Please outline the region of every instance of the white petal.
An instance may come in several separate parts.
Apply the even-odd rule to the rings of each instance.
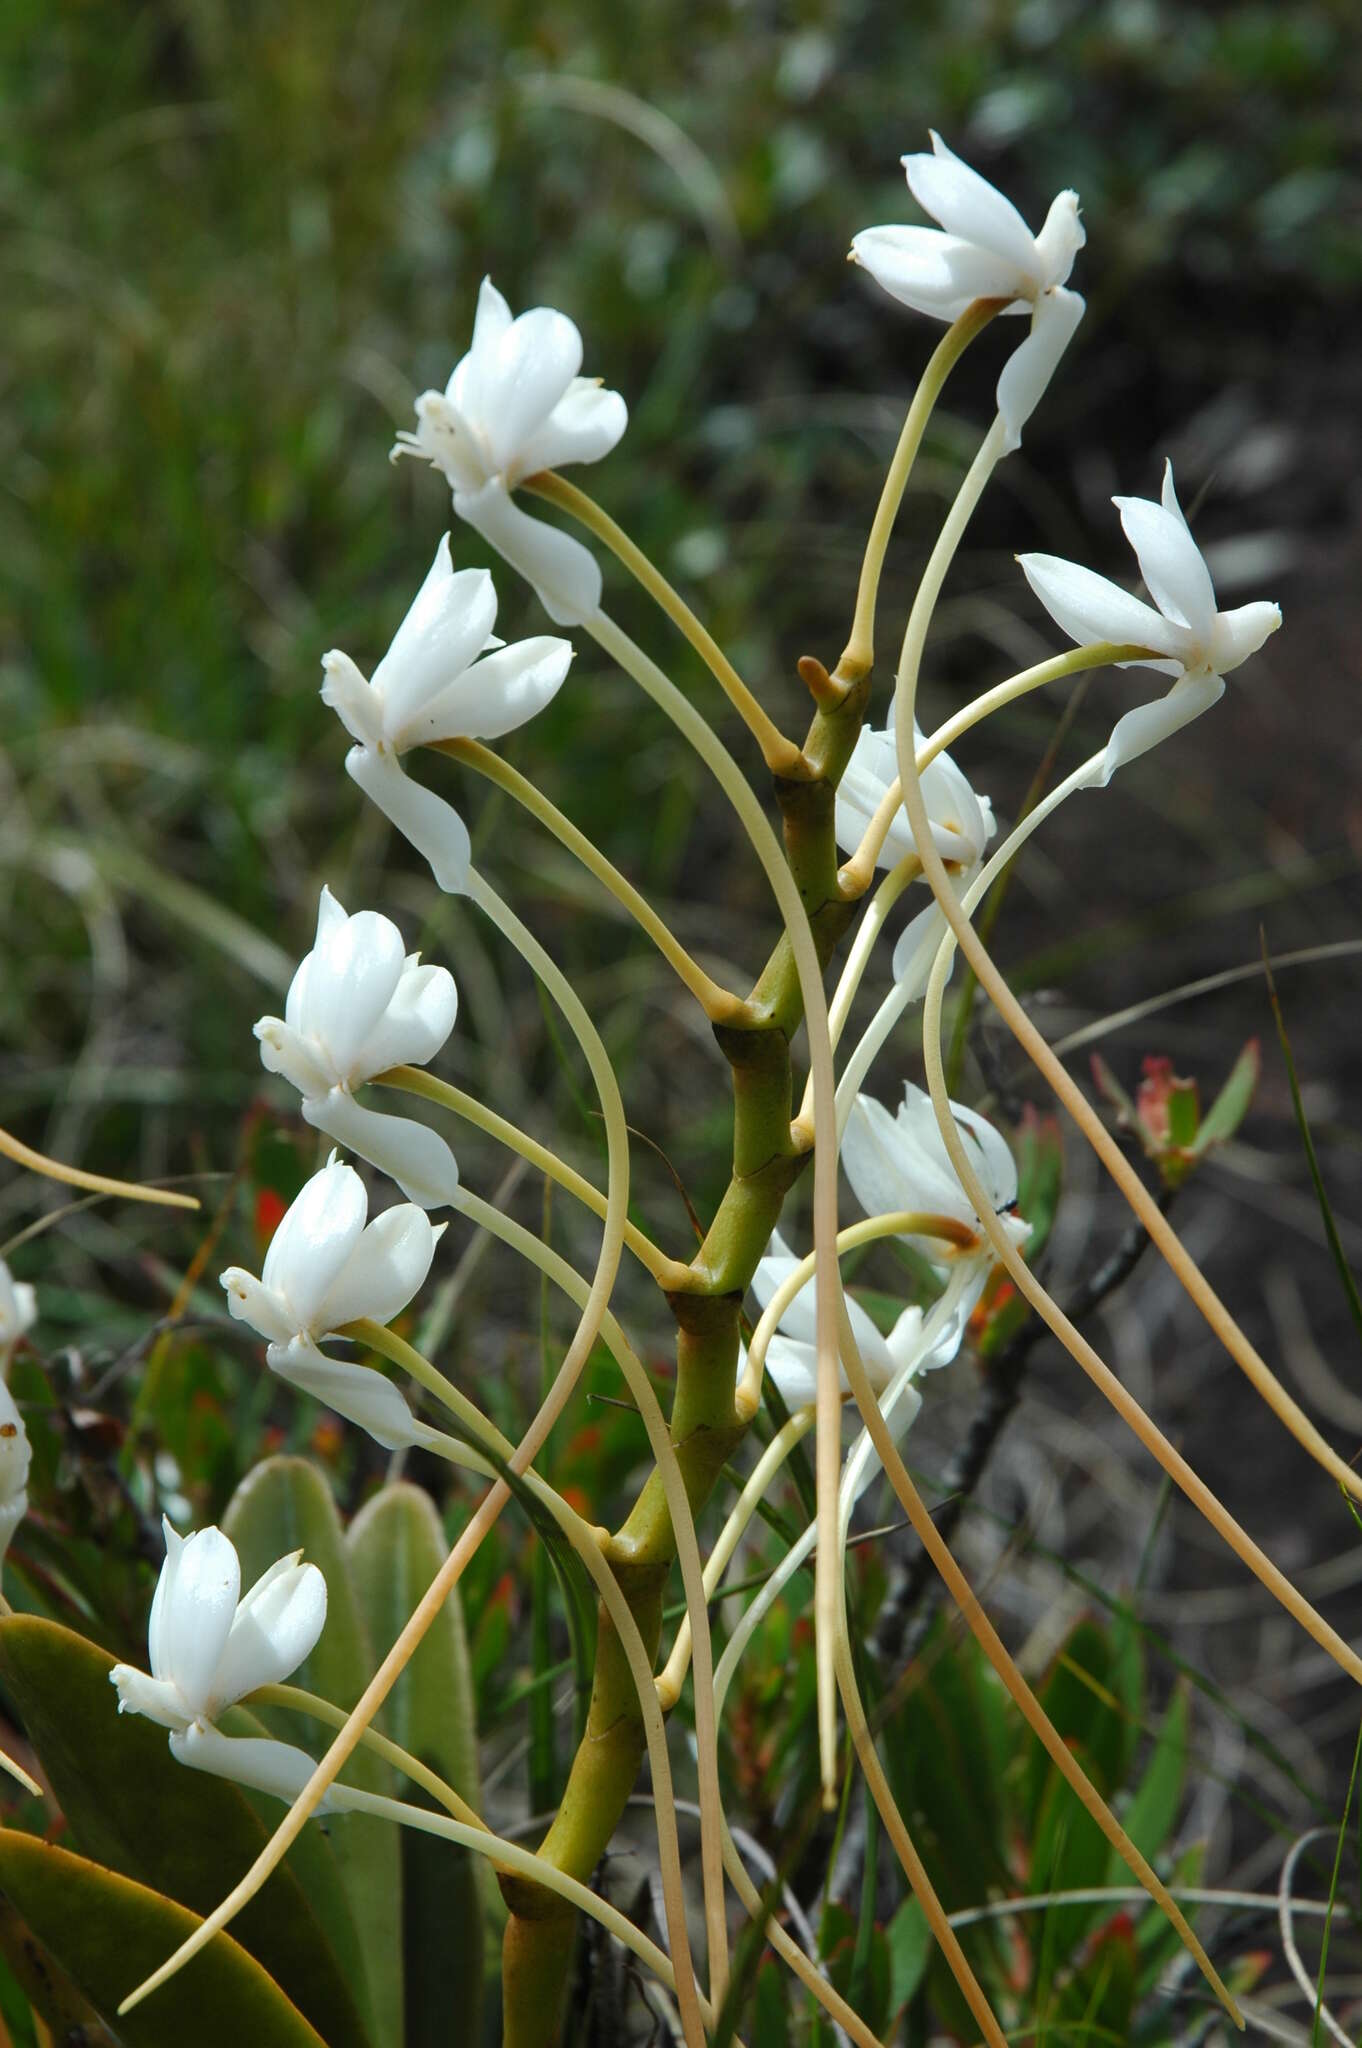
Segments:
[[[401,1313],[425,1282],[442,1228],[433,1227],[424,1209],[410,1201],[390,1208],[366,1227],[347,1267],[329,1294],[325,1309],[326,1327],[333,1330],[364,1317],[385,1325]]]
[[[332,649],[322,659],[324,678],[320,693],[323,702],[336,712],[348,732],[362,744],[376,745],[384,735],[383,707],[381,700],[351,658],[342,651]]]
[[[480,352],[485,355],[494,350],[512,325],[513,316],[508,302],[492,281],[490,275],[484,275],[480,287],[470,353]],[[453,395],[453,382],[458,373],[457,368],[450,381],[450,395]]]
[[[486,569],[452,570],[449,537],[445,534],[424,583],[373,676],[371,687],[382,701],[385,736],[399,748],[411,743],[404,736],[430,701],[460,675],[483,649],[496,621],[497,600],[492,578]]]
[[[572,536],[524,513],[511,499],[499,476],[475,493],[454,491],[454,509],[535,589],[551,619],[558,625],[581,625],[599,609],[602,587],[601,571],[590,551]]]
[[[1177,657],[1186,638],[1173,623],[1111,581],[1083,567],[1048,554],[1028,553],[1016,558],[1037,597],[1058,625],[1079,645],[1107,642],[1145,646],[1159,654]]]
[[[516,469],[521,477],[573,463],[590,463],[603,458],[617,445],[628,423],[627,405],[619,393],[605,388],[597,379],[577,377],[541,427],[525,440]]]
[[[427,1443],[432,1432],[413,1415],[399,1389],[379,1371],[358,1364],[334,1359],[307,1342],[297,1341],[287,1346],[269,1347],[266,1360],[278,1376],[366,1431],[384,1448],[394,1449]]]
[[[989,800],[979,798],[964,773],[947,753],[937,755],[923,772],[920,781],[936,847],[942,858],[969,868],[977,863],[996,828]],[[920,750],[924,738],[915,725],[915,743]]]
[[[291,1313],[293,1331],[317,1331],[321,1305],[333,1283],[348,1262],[361,1235],[367,1214],[367,1197],[362,1180],[352,1168],[334,1159],[306,1183],[278,1226],[266,1254],[262,1274],[263,1286],[280,1297]]]
[[[1160,610],[1177,624],[1188,628],[1198,646],[1207,645],[1217,613],[1211,576],[1180,512],[1171,512],[1153,501],[1129,497],[1115,497],[1124,532],[1135,551],[1144,581]]]
[[[901,1116],[893,1117],[875,1098],[859,1094],[849,1114],[842,1150],[842,1162],[855,1195],[868,1215],[915,1211],[966,1219],[972,1216],[963,1193],[940,1152],[939,1139],[935,1152],[926,1148]]]
[[[118,1693],[118,1712],[139,1714],[172,1731],[183,1730],[193,1719],[176,1687],[168,1681],[153,1678],[126,1664],[116,1664],[108,1674]]]
[[[261,1061],[266,1070],[284,1077],[305,1096],[323,1093],[345,1077],[314,1039],[305,1036],[279,1018],[267,1016],[257,1020],[253,1030],[261,1048]]]
[[[485,655],[427,704],[422,715],[403,730],[403,747],[420,742],[461,737],[496,739],[526,723],[552,700],[566,675],[575,651],[568,641],[548,636],[536,636]]]
[[[398,986],[382,1018],[361,1049],[358,1064],[366,1078],[400,1064],[425,1065],[441,1050],[453,1029],[457,1014],[457,990],[452,975],[441,965],[422,965],[410,958],[405,964]]]
[[[227,1640],[240,1593],[240,1564],[233,1544],[219,1529],[212,1527],[194,1533],[183,1544],[159,1621],[162,1670],[157,1672],[176,1688],[191,1714],[201,1713],[211,1695],[217,1667]]]
[[[1222,696],[1226,685],[1220,676],[1205,673],[1180,679],[1163,697],[1133,709],[1117,721],[1104,753],[1100,781],[1104,787],[1117,771],[1202,714]]]
[[[935,131],[931,131],[933,154],[906,155],[903,161],[909,187],[919,204],[949,232],[982,248],[1039,282],[1040,267],[1035,239],[1017,209],[991,184],[950,151]]]
[[[262,1685],[284,1682],[307,1659],[321,1635],[327,1613],[327,1589],[324,1577],[316,1565],[298,1563],[295,1558],[283,1558],[269,1568],[241,1600],[218,1669],[206,1718],[215,1719],[226,1707]]]
[[[21,1491],[0,1503],[0,1563],[2,1563],[12,1539],[28,1510],[28,1497],[26,1491]]]
[[[346,772],[429,864],[438,886],[448,894],[461,894],[465,890],[472,849],[466,826],[449,803],[406,775],[390,750],[353,747],[346,756]]]
[[[415,400],[417,427],[413,434],[399,433],[391,459],[407,452],[427,460],[443,473],[453,489],[477,490],[488,478],[490,457],[475,432],[446,394],[428,391]],[[460,374],[460,364],[451,379],[451,387]]]
[[[10,1346],[31,1327],[36,1317],[36,1297],[31,1285],[14,1281],[5,1262],[0,1259],[0,1347]]]
[[[1219,614],[1216,619],[1208,652],[1211,667],[1222,675],[1229,673],[1260,648],[1281,625],[1281,611],[1274,602],[1256,601]]]
[[[752,1288],[763,1310],[769,1307],[777,1291],[790,1278],[799,1262],[777,1230],[772,1232],[767,1251],[759,1262],[753,1276]],[[811,1276],[784,1310],[778,1327],[790,1337],[813,1344],[816,1338],[816,1307],[813,1281]]]
[[[1029,334],[1009,358],[1000,375],[996,389],[998,411],[1006,431],[1006,448],[1010,451],[1021,445],[1022,431],[1044,393],[1085,311],[1085,302],[1079,294],[1057,287],[1038,298]]]
[[[851,1326],[861,1358],[872,1387],[878,1393],[885,1389],[893,1375],[894,1364],[886,1339],[865,1309],[848,1293],[845,1300]],[[850,1388],[843,1373],[844,1383]]]
[[[1018,1185],[1015,1161],[1004,1136],[979,1113],[951,1101],[952,1118],[964,1141],[966,1153],[990,1197],[995,1213],[1010,1207],[1017,1199]],[[942,1156],[949,1158],[942,1139]]]
[[[0,1379],[0,1505],[11,1501],[21,1494],[26,1486],[33,1454],[24,1422],[9,1387]]]
[[[765,1360],[765,1371],[778,1390],[786,1406],[792,1413],[801,1408],[815,1405],[817,1393],[817,1351],[814,1343],[801,1341],[778,1334],[770,1341]],[[843,1391],[847,1390],[843,1374]]]
[[[1174,482],[1171,458],[1166,457],[1161,487],[1161,502],[1163,509],[1177,519],[1190,532],[1178,498]]]
[[[1067,281],[1077,254],[1086,244],[1086,233],[1079,214],[1079,197],[1076,191],[1068,189],[1059,193],[1052,202],[1036,243],[1043,281],[1050,287],[1063,286]]]
[[[359,1105],[348,1091],[335,1090],[324,1096],[303,1101],[303,1116],[313,1126],[370,1163],[396,1182],[409,1199],[425,1208],[438,1208],[452,1201],[459,1184],[457,1164],[449,1145],[438,1133],[408,1117],[377,1112]]]
[[[172,1735],[169,1746],[176,1759],[184,1765],[277,1797],[291,1804],[303,1790],[316,1768],[315,1760],[297,1747],[266,1737],[228,1737],[201,1720]],[[319,1801],[313,1812],[323,1814],[336,1810],[330,1792]]]
[[[574,323],[563,314],[547,307],[534,308],[502,327],[498,311],[495,322],[484,320],[481,302],[473,348],[456,369],[446,394],[487,451],[490,471],[504,475],[517,463],[522,444],[543,424],[581,369],[582,338]]]
[[[151,1670],[155,1678],[164,1678],[169,1668],[166,1616],[185,1541],[174,1528],[168,1517],[162,1514],[162,1528],[165,1556],[154,1594],[148,1623],[148,1645]]]
[[[1026,280],[1016,267],[959,238],[934,229],[889,224],[860,231],[852,240],[851,255],[887,293],[913,310],[951,322],[978,298],[1019,298]]]
[[[386,1012],[401,979],[406,956],[403,938],[393,921],[377,911],[359,911],[330,928],[314,951],[308,973],[304,1014],[300,1018],[301,1029],[327,1049],[338,1078],[349,1080],[363,1078],[356,1073],[357,1055]]]
[[[911,1000],[920,1000],[923,994],[941,941],[947,930],[945,916],[934,903],[914,917],[900,935],[893,952],[891,973],[896,984],[911,983]],[[956,954],[952,951],[952,973]]]
[[[220,1275],[221,1284],[226,1292],[229,1311],[234,1318],[245,1322],[269,1342],[286,1342],[295,1332],[297,1324],[288,1306],[279,1295],[264,1286],[257,1277],[238,1267],[229,1267]]]
[[[900,1388],[891,1410],[886,1412],[891,1434],[896,1443],[900,1441],[920,1413],[922,1402],[921,1396],[910,1383]],[[843,1511],[850,1513],[882,1471],[881,1462],[872,1445],[867,1442],[866,1453],[853,1475],[849,1470],[844,1486],[850,1481],[850,1498]]]

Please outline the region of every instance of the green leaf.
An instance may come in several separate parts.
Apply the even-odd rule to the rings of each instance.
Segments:
[[[409,1830],[401,1836],[403,1867],[403,1949],[406,2007],[405,2048],[445,2048],[454,2012],[469,2042],[480,2038],[483,1970],[483,1894],[500,1899],[489,1864],[467,1851]],[[385,1732],[446,1780],[476,1810],[479,1806],[475,1697],[461,1604],[455,1589],[394,1687],[382,1712]],[[399,1483],[382,1489],[354,1519],[346,1539],[354,1584],[376,1661],[384,1657],[445,1559],[446,1545],[440,1520],[429,1497],[417,1486]],[[426,1803],[418,1787],[403,1786],[403,1797]]]
[[[1225,1082],[1201,1122],[1191,1146],[1192,1151],[1199,1156],[1212,1146],[1225,1141],[1236,1133],[1249,1108],[1260,1076],[1261,1064],[1259,1041],[1254,1037],[1243,1048]]]
[[[112,2027],[118,2004],[184,1941],[200,1921],[197,1916],[153,1890],[36,1838],[7,1830],[0,1833],[0,1887],[33,1934]],[[226,1933],[219,1933],[196,1959],[132,2013],[115,2022],[123,2048],[249,2048],[328,2048],[326,2044],[258,1962]]]
[[[922,1909],[915,1896],[910,1895],[900,1904],[885,1929],[890,1959],[890,1985],[889,2008],[891,2018],[899,2015],[915,1995],[924,1977],[933,1947],[932,1936]]]
[[[324,1573],[328,1591],[327,1620],[319,1642],[297,1674],[296,1683],[348,1710],[358,1699],[374,1669],[374,1659],[352,1580],[338,1513],[325,1480],[305,1459],[283,1455],[263,1461],[248,1475],[229,1504],[221,1525],[239,1551],[245,1586],[282,1555],[298,1549]],[[401,1847],[392,1824],[366,1815],[329,1816],[325,1825],[354,1922],[356,1946],[346,1958],[356,1996],[379,2048],[403,2048],[403,2021]],[[335,1731],[274,1709],[259,1712],[274,1734],[321,1752],[332,1741]],[[363,1788],[391,1794],[395,1787],[388,1768],[361,1747],[346,1766],[346,1779]]]
[[[1187,1763],[1189,1711],[1187,1689],[1180,1684],[1173,1694],[1149,1763],[1123,1819],[1129,1837],[1148,1859],[1153,1860],[1171,1836],[1180,1809]],[[1109,1859],[1107,1883],[1120,1885],[1128,1881],[1128,1869],[1114,1850]]]
[[[120,1715],[110,1679],[112,1661],[104,1651],[53,1622],[14,1615],[0,1622],[0,1677],[28,1732],[79,1847],[113,1870],[143,1883],[201,1914],[211,1911],[256,1858],[268,1834],[237,1786],[177,1764],[169,1751],[166,1731],[138,1715]],[[335,2048],[365,2048],[366,2033],[340,1966],[295,1871],[287,1862],[236,1919],[237,1935]]]
[[[36,1938],[9,1900],[0,1895],[0,1951],[8,1967],[0,1970],[0,2024],[5,2030],[0,2039],[16,2036],[28,2048],[36,2042],[33,2020],[35,2012],[58,2042],[79,2044],[79,2048],[117,2048],[117,2043],[91,2005],[45,1947]]]

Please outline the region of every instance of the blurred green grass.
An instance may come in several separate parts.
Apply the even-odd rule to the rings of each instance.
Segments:
[[[371,664],[407,605],[448,515],[439,480],[385,458],[415,390],[442,381],[466,343],[478,278],[489,268],[517,307],[544,299],[570,310],[587,338],[587,363],[630,397],[631,431],[591,487],[685,586],[780,717],[802,720],[793,658],[837,651],[877,476],[928,337],[841,262],[855,227],[910,212],[896,160],[935,124],[1037,219],[1057,184],[1079,186],[1089,230],[1084,371],[1060,387],[980,533],[971,597],[941,619],[946,647],[1031,652],[1009,554],[1028,540],[1101,552],[1077,515],[1099,447],[1128,486],[1149,487],[1151,441],[1281,349],[1283,308],[1307,348],[1362,286],[1353,131],[1359,45],[1350,5],[1180,7],[1149,0],[899,7],[872,0],[795,7],[380,4],[57,6],[17,0],[0,24],[4,294],[0,607],[0,1070],[9,1119],[43,1143],[150,1171],[223,1158],[234,1119],[259,1084],[248,1027],[308,934],[320,878],[358,899],[373,890],[385,837],[340,775],[341,735],[316,701],[319,654],[335,643]],[[720,959],[761,957],[743,919],[761,901],[695,767],[589,653],[555,707],[510,749]],[[570,915],[559,931],[565,959],[614,1010],[620,1040],[665,1065],[681,1029],[650,1012],[629,936]],[[458,937],[473,1022],[499,1019],[498,973],[394,847],[392,900],[431,937]],[[485,841],[528,899],[576,910],[563,865],[469,790]],[[982,353],[963,372],[920,471],[929,494],[948,491],[997,369]],[[504,628],[537,626],[533,602],[501,576]],[[913,544],[903,541],[888,588],[905,594]],[[710,682],[676,656],[676,673],[714,707]],[[619,609],[657,645],[654,625],[625,591]],[[718,884],[716,912],[692,902],[699,877]]]

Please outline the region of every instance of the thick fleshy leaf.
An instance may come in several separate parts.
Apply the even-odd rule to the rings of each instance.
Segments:
[[[902,158],[910,189],[920,205],[950,233],[983,248],[1028,276],[1035,276],[1040,266],[1035,239],[1019,212],[1001,192],[949,150],[935,130],[930,132],[933,154],[915,153]]]
[[[198,1923],[198,1917],[157,1892],[35,1838],[7,1830],[0,1833],[0,1888],[79,1990],[111,2025],[121,1999],[186,1939]],[[253,1957],[226,1933],[219,1933],[195,1961],[132,2014],[116,2020],[117,2038],[129,2048],[242,2048],[327,2048],[326,2042]]]
[[[1204,674],[1181,677],[1163,697],[1128,711],[1116,723],[1103,755],[1100,776],[1101,786],[1105,786],[1120,767],[1125,766],[1209,709],[1224,694],[1225,684],[1222,676]]]
[[[485,569],[453,570],[449,536],[443,536],[430,571],[370,682],[382,702],[385,735],[393,744],[429,702],[465,670],[485,646],[496,622],[497,598],[491,575]]]
[[[117,1714],[110,1657],[95,1645],[56,1624],[23,1615],[0,1620],[0,1678],[20,1714],[80,1851],[202,1914],[211,1910],[262,1849],[267,1832],[237,1789],[186,1772],[171,1756],[165,1732],[149,1721]],[[333,2048],[364,2048],[366,2033],[342,1972],[297,1873],[314,1855],[329,1854],[319,1838],[297,1846],[232,1925],[237,1938],[266,1967]],[[137,1980],[133,1972],[119,1995]]]
[[[599,609],[603,585],[600,568],[591,552],[578,539],[526,514],[512,501],[502,480],[497,476],[476,492],[454,491],[454,508],[499,554],[535,588],[545,609],[557,625],[581,625]]]
[[[437,1208],[451,1202],[459,1185],[457,1164],[448,1143],[437,1133],[413,1119],[370,1110],[358,1104],[347,1091],[337,1089],[319,1099],[303,1100],[302,1109],[305,1120],[391,1177],[409,1199],[425,1208]]]
[[[466,826],[452,806],[403,771],[390,748],[351,747],[345,762],[346,772],[429,864],[438,886],[449,894],[464,894],[471,857],[471,844]]]
[[[1029,333],[1005,364],[996,388],[997,407],[1006,432],[1006,447],[1010,451],[1021,445],[1022,432],[1050,382],[1084,314],[1085,302],[1078,293],[1057,287],[1037,299]]]
[[[1182,665],[1177,659],[1181,637],[1179,629],[1150,606],[1095,572],[1049,554],[1030,553],[1017,556],[1018,563],[1039,600],[1055,621],[1078,645],[1108,642],[1149,647],[1157,653],[1173,657],[1178,673]]]
[[[306,1183],[282,1219],[267,1250],[261,1276],[263,1287],[275,1293],[291,1312],[293,1330],[316,1330],[321,1306],[333,1282],[345,1266],[364,1227],[367,1214],[367,1194],[357,1172],[335,1158]]]
[[[504,1911],[494,1876],[486,1861],[412,1830],[402,1830],[404,1972],[406,1991],[406,2048],[445,2048],[454,2011],[469,2042],[479,2040],[484,1917],[500,1922]],[[480,1810],[474,1691],[461,1605],[455,1589],[390,1694],[382,1712],[385,1732],[443,1777],[476,1810]],[[401,1482],[384,1488],[357,1514],[345,1538],[355,1585],[376,1660],[384,1656],[443,1562],[448,1548],[438,1514],[428,1496],[418,1488]],[[421,1801],[419,1789],[403,1786],[403,1796]]]
[[[316,1646],[297,1674],[296,1683],[347,1709],[355,1704],[375,1665],[354,1590],[338,1515],[329,1489],[320,1474],[301,1457],[277,1457],[263,1461],[246,1477],[224,1514],[223,1525],[240,1552],[244,1577],[260,1573],[277,1557],[298,1549],[321,1570],[328,1587],[328,1621]],[[343,1958],[362,2010],[370,2016],[376,2048],[403,2048],[400,1848],[391,1825],[363,1815],[341,1814],[327,1817],[326,1828],[358,1936],[354,1951]],[[292,1713],[253,1709],[269,1733],[321,1756],[335,1732]],[[361,1747],[346,1766],[346,1779],[365,1789],[391,1793],[394,1788],[390,1771]]]
[[[496,739],[520,727],[550,703],[565,678],[574,653],[570,642],[549,636],[537,636],[490,652],[435,697],[404,731],[402,745],[453,738]]]
[[[1142,498],[1116,496],[1113,501],[1119,511],[1122,527],[1137,557],[1143,579],[1157,606],[1167,617],[1189,629],[1198,645],[1208,643],[1216,615],[1215,593],[1209,571],[1181,513]]]

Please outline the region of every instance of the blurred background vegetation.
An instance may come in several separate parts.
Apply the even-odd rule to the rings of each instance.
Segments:
[[[793,661],[840,651],[877,484],[932,334],[842,261],[857,227],[915,216],[897,162],[935,127],[1038,222],[1057,187],[1077,186],[1090,239],[1075,276],[1090,308],[1066,372],[989,496],[940,611],[925,698],[933,714],[1054,646],[1010,557],[1043,546],[1129,577],[1110,492],[1154,493],[1168,452],[1225,602],[1280,597],[1288,626],[1180,746],[1064,814],[1028,855],[998,946],[1056,1037],[1191,976],[1253,962],[1263,921],[1276,952],[1357,937],[1358,603],[1362,44],[1353,0],[1198,6],[1167,0],[834,0],[822,5],[382,0],[97,5],[11,0],[0,22],[0,1120],[39,1147],[122,1174],[211,1173],[228,1192],[192,1300],[217,1315],[216,1265],[258,1247],[313,1157],[284,1095],[265,1091],[250,1033],[309,941],[322,880],[351,908],[380,902],[459,979],[464,1010],[445,1070],[590,1159],[597,1139],[526,980],[427,879],[340,773],[344,737],[315,694],[328,646],[373,664],[419,583],[449,514],[438,478],[386,459],[395,431],[467,346],[478,279],[489,270],[515,306],[557,304],[583,328],[587,368],[627,394],[632,424],[619,450],[584,482],[687,591],[781,722],[798,731],[808,711]],[[154,1504],[214,1514],[260,1448],[308,1441],[352,1505],[377,1468],[261,1378],[250,1349],[216,1336],[155,1344],[202,1234],[146,1213],[89,1207],[13,1256],[38,1281],[64,1421],[44,1454],[73,1529],[98,1551],[110,1503],[82,1492],[68,1403],[94,1387],[134,1428],[121,1453],[149,1555]],[[550,712],[506,745],[720,971],[742,981],[774,933],[755,869],[691,760],[589,647]],[[575,974],[618,1057],[636,1119],[704,1211],[722,1184],[727,1113],[721,1068],[694,1018],[555,852],[471,783],[462,791],[482,859]],[[1352,1337],[1323,1260],[1280,1064],[1270,1055],[1254,1123],[1187,1200],[1193,1241],[1265,1345],[1335,1361],[1315,1393],[1349,1445],[1358,1429],[1338,1352]],[[1124,1370],[1150,1375],[1187,1446],[1297,1565],[1352,1531],[1264,1429],[1226,1366],[1155,1290],[1148,1312],[1107,1331]],[[1039,1460],[1105,1584],[1128,1581],[1150,1535],[1153,1485],[1099,1418],[1074,1425],[1067,1368],[1040,1363],[1024,1458],[993,1505],[1030,1514]],[[1362,1189],[1356,963],[1346,956],[1283,983],[1309,1104],[1340,1216]],[[470,1379],[487,1366],[508,1428],[538,1367],[540,1332],[515,1277],[467,1246],[431,1317]],[[883,665],[937,520],[989,408],[999,355],[989,335],[951,382],[902,520],[882,603]],[[1251,980],[1104,1043],[1128,1085],[1145,1051],[1168,1052],[1212,1087],[1268,1013]],[[1015,816],[1061,709],[1029,700],[960,755],[1005,820]],[[637,1448],[601,1413],[563,1446],[557,1479],[622,1497]],[[1061,1275],[1084,1273],[1121,1227],[1076,1161],[1077,1204],[1052,1250]],[[980,1017],[965,1084],[1007,1121],[1038,1092]],[[516,1609],[494,1548],[476,1593],[475,1662],[493,1689]],[[718,692],[610,570],[610,602],[718,719]],[[689,1228],[665,1163],[639,1147],[640,1208],[677,1250]],[[1065,758],[1095,744],[1141,680],[1104,676],[1079,705]],[[1160,1553],[1174,1601],[1225,1576],[1194,1527]],[[1252,1654],[1191,1620],[1189,1642],[1222,1675],[1260,1670],[1273,1636],[1256,1605]],[[148,1581],[102,1585],[104,1638],[131,1644]],[[0,1185],[0,1239],[59,1202],[16,1173]],[[503,633],[542,629],[535,602],[501,575]],[[506,1162],[465,1138],[465,1178],[493,1193]],[[1055,1594],[1046,1576],[1015,1591],[1015,1621],[1033,1626]],[[1324,1700],[1318,1790],[1346,1714]],[[1261,1690],[1280,1719],[1292,1694],[1284,1664]],[[1270,1499],[1250,1486],[1265,1457],[1280,1481]],[[90,1629],[99,1602],[63,1587]]]

